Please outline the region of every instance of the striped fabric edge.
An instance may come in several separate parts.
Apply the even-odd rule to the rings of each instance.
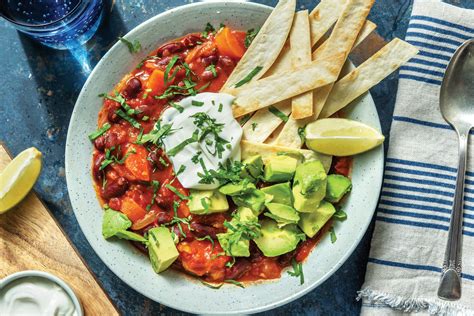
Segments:
[[[406,36],[406,41],[415,46],[420,50],[419,54],[405,65],[400,68],[399,79],[406,79],[439,86],[441,85],[445,70],[451,57],[457,48],[467,39],[474,37],[474,29],[468,28],[455,23],[448,22],[434,18],[420,15],[416,15],[411,18]]]
[[[440,129],[442,129],[454,131],[454,129],[448,124],[444,123],[440,123],[423,120],[418,119],[405,116],[395,115],[392,118],[393,121],[400,122],[408,123],[418,125]],[[474,135],[474,130],[470,130],[470,135]]]

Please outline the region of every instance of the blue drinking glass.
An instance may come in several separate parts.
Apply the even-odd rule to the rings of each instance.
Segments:
[[[97,30],[102,18],[104,5],[102,0],[0,0],[0,15],[13,24],[16,29],[28,35],[43,44],[56,49],[69,49],[80,46],[89,40]]]

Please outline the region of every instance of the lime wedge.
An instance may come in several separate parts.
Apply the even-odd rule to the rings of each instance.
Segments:
[[[338,156],[349,156],[365,152],[383,143],[384,137],[380,132],[369,126],[359,122],[347,119],[333,118],[328,118],[315,121],[307,125],[305,132],[306,136],[306,143],[307,147],[313,150],[324,154]]]
[[[0,214],[4,213],[20,202],[28,193],[32,188],[36,181],[40,173],[42,165],[41,154],[36,148],[32,147],[27,149],[22,152],[12,160],[0,174]]]

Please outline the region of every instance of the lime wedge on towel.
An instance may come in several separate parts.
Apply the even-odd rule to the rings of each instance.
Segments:
[[[0,174],[0,214],[4,213],[19,203],[28,193],[32,188],[36,181],[40,173],[42,166],[42,154],[36,148],[32,147],[27,149],[22,152],[12,160]]]
[[[306,138],[306,143],[307,147],[313,150],[324,154],[338,156],[349,156],[365,152],[383,143],[384,137],[380,132],[369,126],[359,122],[347,119],[335,118],[328,118],[315,121],[307,125],[305,132]]]

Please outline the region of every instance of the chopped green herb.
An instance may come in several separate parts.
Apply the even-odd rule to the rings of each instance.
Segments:
[[[209,204],[207,200],[208,198],[203,197],[200,201],[202,206],[204,207],[205,213],[208,213],[210,205]]]
[[[181,165],[176,174],[177,177],[179,175],[185,171],[186,167],[185,165]]]
[[[223,285],[223,283],[222,283],[218,285],[214,285],[210,283],[205,282],[205,281],[200,280],[200,281],[203,285],[212,289],[220,289]]]
[[[303,271],[302,264],[301,262],[298,262],[293,258],[291,262],[292,263],[293,271],[289,271],[287,272],[290,276],[299,277],[300,279],[300,285],[304,284],[304,275]]]
[[[150,211],[151,208],[155,201],[156,195],[157,197],[157,192],[159,188],[160,184],[159,181],[153,180],[152,179],[151,183],[153,187],[153,194],[150,203],[146,206],[146,210],[149,211]]]
[[[210,25],[209,21],[206,25],[205,30],[201,33],[202,37],[207,38],[209,34],[215,31],[215,29],[211,23]]]
[[[242,283],[232,279],[227,279],[223,281],[226,283],[227,283],[235,285],[242,288],[245,288],[243,284]]]
[[[218,135],[223,131],[224,124],[220,123],[217,123],[215,118],[211,118],[207,113],[203,112],[198,112],[190,117],[194,118],[193,124],[199,129],[196,130],[197,134],[197,141],[201,142],[204,141],[208,147],[206,148],[211,155],[216,156],[216,155],[220,158],[222,158],[222,154],[225,150],[225,145],[230,143]],[[213,151],[209,150],[209,146],[214,145]],[[214,139],[207,138],[209,134]]]
[[[241,80],[235,84],[236,89],[237,88],[243,85],[252,80],[254,76],[258,74],[263,68],[264,67],[258,66],[257,66],[245,77]]]
[[[198,164],[200,156],[202,153],[203,152],[199,151],[191,158],[191,160],[194,164]]]
[[[256,30],[252,28],[253,29],[249,29],[246,33],[245,42],[244,40],[244,45],[247,49],[249,47],[256,36],[258,34],[259,30],[260,29],[256,29]]]
[[[334,227],[332,226],[331,225],[330,231],[330,235],[331,243],[335,243],[337,240],[337,238]]]
[[[169,62],[165,70],[164,75],[164,83],[167,84],[169,80],[169,73],[178,60],[180,58],[176,55],[175,54]]]
[[[218,110],[218,112],[222,112],[223,108],[223,104],[221,103],[219,103]]]
[[[190,197],[186,196],[177,190],[176,188],[169,184],[166,184],[165,187],[167,188],[175,194],[182,200],[188,200],[189,198]]]
[[[160,156],[159,158],[159,162],[165,167],[168,167],[169,165],[165,160],[164,158]]]
[[[99,95],[99,97],[101,97],[112,100],[119,103],[124,110],[126,114],[131,115],[133,115],[141,113],[141,112],[142,111],[131,108],[126,102],[126,99],[120,94],[117,92],[115,92],[115,96],[111,96],[105,93]]]
[[[104,169],[109,165],[114,162],[119,164],[123,164],[128,157],[129,156],[136,153],[135,149],[132,148],[131,150],[126,153],[122,159],[117,159],[119,158],[115,156],[111,153],[115,150],[114,146],[109,149],[108,147],[105,151],[105,158],[101,164],[101,165],[98,170],[102,170]],[[120,152],[120,147],[119,145],[118,151]]]
[[[176,111],[177,109],[179,113],[182,113],[184,110],[184,108],[180,105],[177,103],[169,101],[171,102],[167,103],[172,107],[176,109]]]
[[[215,77],[216,79],[217,75],[216,69],[214,64],[212,64],[208,66],[205,69],[205,70],[210,71],[213,75],[214,79]]]
[[[143,116],[142,119],[142,121],[148,121],[149,120],[149,116]]]
[[[341,209],[340,210],[339,208],[333,216],[334,219],[340,221],[345,221],[347,218],[347,216],[346,212]]]
[[[299,127],[298,130],[298,134],[303,144],[305,142],[306,138],[305,131],[306,125],[302,127]]]
[[[138,40],[134,40],[133,43],[126,39],[122,37],[118,37],[119,40],[127,46],[130,53],[135,54],[133,53],[138,53],[141,49],[141,44]]]
[[[252,131],[256,131],[255,130],[258,125],[258,123],[254,122],[251,124],[252,130]]]
[[[204,104],[205,103],[200,101],[194,100],[192,100],[191,103],[192,105],[198,107],[202,107]]]
[[[120,109],[119,109],[115,111],[116,114],[128,122],[134,127],[140,129],[141,127],[140,123],[133,118],[131,117]]]
[[[197,131],[193,133],[192,137],[189,138],[185,140],[181,143],[174,147],[166,153],[171,157],[174,156],[187,146],[189,144],[194,143],[198,141],[198,136]]]
[[[194,238],[199,241],[209,240],[210,241],[212,245],[212,249],[214,249],[214,241],[211,236],[207,235],[201,238],[196,238],[198,237]]]
[[[270,112],[279,118],[284,122],[286,122],[288,121],[288,117],[282,112],[278,109],[272,105],[273,106],[269,106],[268,111]]]
[[[162,141],[165,137],[169,135],[175,131],[176,130],[172,129],[172,124],[167,124],[161,125],[161,120],[158,120],[155,124],[153,128],[149,133],[142,136],[139,143],[143,144],[149,142],[156,145],[161,146],[163,145]]]
[[[245,125],[246,122],[251,118],[251,114],[249,113],[250,114],[246,114],[242,116],[239,120],[239,124],[242,126]]]
[[[237,183],[241,181],[241,176],[243,165],[240,161],[234,161],[228,160],[223,164],[220,163],[218,170],[207,170],[201,157],[200,161],[205,174],[199,173],[197,174],[202,178],[198,183],[209,184],[213,183],[216,179],[222,186],[228,182]]]
[[[89,139],[92,141],[94,140],[105,133],[105,132],[111,128],[111,127],[110,123],[106,122],[106,123],[102,125],[103,126],[94,132],[88,135]]]

